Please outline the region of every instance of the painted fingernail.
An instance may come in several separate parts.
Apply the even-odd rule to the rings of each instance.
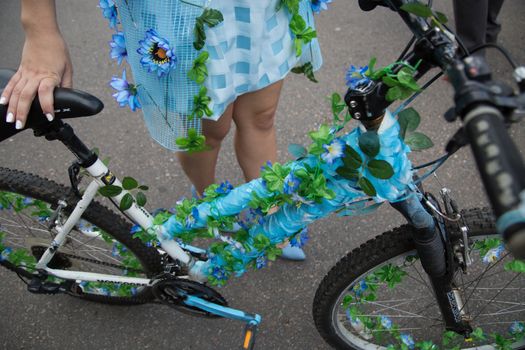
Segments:
[[[46,117],[50,122],[53,121],[54,117],[51,113],[47,113],[46,116]]]
[[[0,97],[0,103],[1,105],[5,105],[7,103],[7,99],[4,97]]]
[[[23,123],[19,120],[17,120],[15,126],[16,129],[19,130],[23,128]]]
[[[13,113],[9,112],[6,117],[6,121],[7,123],[11,123],[14,122],[15,118],[14,120],[14,116]]]

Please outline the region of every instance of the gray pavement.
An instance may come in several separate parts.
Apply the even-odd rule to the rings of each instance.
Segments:
[[[40,296],[28,294],[18,278],[1,269],[0,274],[0,349],[148,349],[229,349],[238,348],[242,333],[242,324],[233,321],[192,318],[162,306],[115,307],[88,303],[64,296]],[[116,174],[132,176],[149,185],[149,208],[170,206],[183,195],[189,195],[189,184],[176,162],[173,153],[163,149],[149,138],[140,115],[119,108],[112,99],[108,80],[120,70],[109,60],[107,43],[111,34],[97,7],[97,1],[57,0],[62,30],[69,44],[75,69],[75,87],[89,92],[102,99],[107,106],[100,116],[70,122],[87,145],[98,147],[103,155],[111,156],[111,166]],[[249,273],[221,290],[232,306],[261,314],[263,321],[258,338],[258,349],[324,349],[328,348],[315,329],[311,314],[311,305],[315,291],[322,278],[344,254],[374,236],[402,223],[402,218],[385,205],[373,216],[348,219],[335,217],[311,225],[311,238],[306,248],[307,260],[302,263],[279,261],[263,271]],[[326,98],[333,91],[344,92],[344,71],[349,64],[366,64],[371,56],[376,55],[380,64],[391,63],[411,36],[396,14],[384,9],[365,14],[359,10],[356,1],[337,0],[316,21],[326,64],[318,74],[319,84],[311,84],[304,77],[292,76],[286,81],[278,113],[278,142],[280,160],[290,159],[286,150],[289,143],[308,143],[307,132],[330,118],[329,107]],[[67,184],[67,168],[73,157],[59,145],[33,138],[29,131],[6,141],[0,145],[0,165],[26,170]],[[444,145],[457,126],[446,124],[441,115],[451,106],[451,91],[445,82],[439,81],[414,103],[423,116],[422,128],[437,144],[432,150],[413,156],[416,162],[441,154]],[[460,205],[467,207],[487,205],[468,149],[459,152],[439,173],[441,181],[454,191]],[[19,0],[3,0],[0,12],[0,67],[17,67],[24,37],[19,22]],[[519,62],[525,62],[525,3],[521,0],[507,0],[500,15],[504,25],[500,43],[509,48]],[[221,154],[217,175],[218,180],[228,179],[234,183],[242,182],[241,172],[236,164],[231,137],[226,141]],[[508,67],[502,59],[490,53],[496,74],[508,74]],[[521,150],[525,150],[525,132],[522,124],[516,127],[513,135]],[[452,17],[450,3],[435,2],[438,9]],[[435,181],[426,186],[431,189],[439,188]]]

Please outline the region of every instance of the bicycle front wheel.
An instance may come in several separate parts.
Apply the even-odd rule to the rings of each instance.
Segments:
[[[413,226],[405,225],[374,238],[348,254],[325,276],[316,293],[313,306],[313,313],[316,326],[323,338],[334,347],[344,349],[421,349],[429,350],[452,349],[523,349],[525,333],[525,273],[519,272],[524,265],[516,261],[506,252],[499,236],[495,236],[494,219],[488,209],[473,209],[462,213],[469,230],[471,264],[466,275],[458,271],[454,280],[464,304],[461,311],[472,326],[474,331],[468,339],[453,332],[446,331],[439,309],[430,286],[430,282],[419,261],[412,238],[414,231]]]
[[[63,217],[58,219],[63,222],[74,208],[79,199],[72,194],[67,188],[52,181],[30,174],[0,167],[0,262],[4,266],[20,275],[27,282],[33,275],[36,262],[48,247],[57,233],[53,230],[48,229],[50,218],[59,201],[64,199],[68,206],[63,209]],[[50,268],[135,277],[149,278],[161,271],[161,259],[156,249],[145,245],[130,233],[131,225],[120,216],[98,203],[93,201],[48,265]],[[153,297],[149,288],[127,284],[75,281],[67,294],[94,301],[115,304],[140,304],[148,301]],[[60,279],[49,277],[50,282],[61,283]]]

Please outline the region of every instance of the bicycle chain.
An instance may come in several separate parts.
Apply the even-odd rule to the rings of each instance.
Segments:
[[[127,270],[133,272],[144,273],[144,271],[125,267],[125,266],[110,263],[96,260],[94,259],[83,257],[77,256],[72,254],[64,253],[59,251],[58,253],[63,256],[81,261],[89,262],[95,264],[110,267],[117,268],[115,269]]]

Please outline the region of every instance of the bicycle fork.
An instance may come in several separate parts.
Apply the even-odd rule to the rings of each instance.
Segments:
[[[435,219],[425,208],[420,201],[421,194],[413,193],[409,197],[401,201],[390,204],[407,219],[408,223],[416,228],[416,233],[413,238],[423,268],[429,276],[430,282],[447,329],[468,337],[472,331],[472,329],[463,310],[463,302],[461,294],[454,284],[453,278],[456,265],[453,258],[451,245],[444,237],[444,228],[440,221]]]

